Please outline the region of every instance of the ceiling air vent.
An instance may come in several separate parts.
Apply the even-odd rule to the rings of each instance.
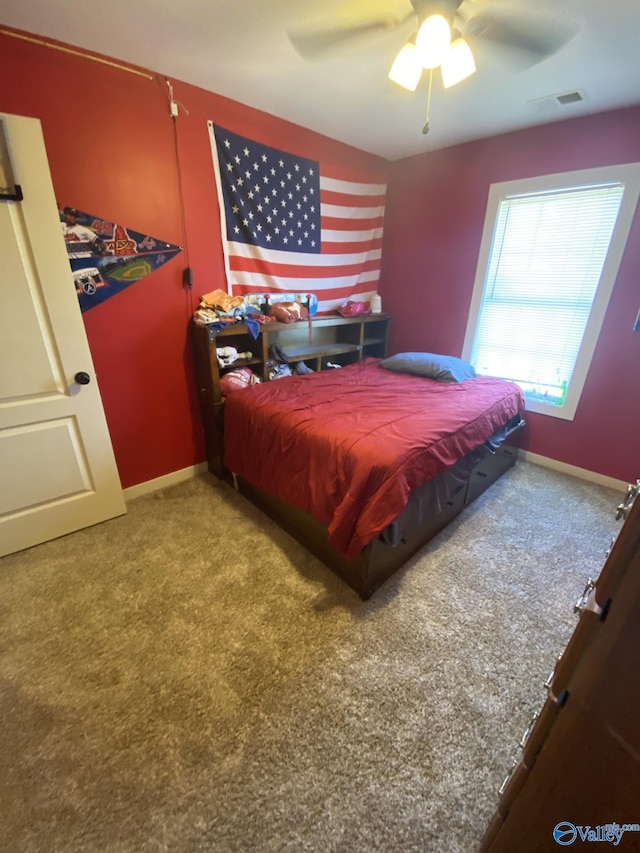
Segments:
[[[555,96],[555,100],[562,106],[582,101],[584,98],[583,94],[579,90],[574,91],[558,95]]]
[[[561,108],[571,107],[572,105],[576,105],[586,100],[586,94],[582,89],[576,89],[568,92],[550,95],[536,99],[527,102],[530,107],[541,114],[546,114],[551,116]]]

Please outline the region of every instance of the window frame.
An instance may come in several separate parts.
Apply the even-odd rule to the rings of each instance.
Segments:
[[[629,163],[560,173],[491,184],[488,199],[462,356],[467,361],[471,356],[489,269],[489,264],[500,204],[507,196],[533,194],[548,191],[561,190],[620,181],[624,188],[618,216],[571,379],[563,405],[559,406],[525,398],[526,410],[573,421],[584,386],[634,218],[640,193],[640,163]]]

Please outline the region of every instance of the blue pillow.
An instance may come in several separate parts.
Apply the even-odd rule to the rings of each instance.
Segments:
[[[476,371],[471,364],[459,358],[447,355],[422,352],[404,352],[385,359],[380,362],[380,366],[390,371],[406,373],[428,377],[438,381],[459,383],[476,376]]]

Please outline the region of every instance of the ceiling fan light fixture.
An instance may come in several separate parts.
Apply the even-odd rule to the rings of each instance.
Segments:
[[[412,92],[416,90],[423,68],[423,66],[414,43],[410,41],[405,44],[399,52],[394,61],[388,76],[391,80],[406,89]]]
[[[449,51],[451,42],[451,29],[450,24],[442,14],[433,14],[428,16],[419,28],[416,39],[416,48],[424,68],[431,69],[441,64]]]
[[[448,53],[442,61],[441,69],[443,84],[444,88],[449,88],[465,79],[476,71],[476,66],[472,52],[466,41],[461,36],[452,42]]]

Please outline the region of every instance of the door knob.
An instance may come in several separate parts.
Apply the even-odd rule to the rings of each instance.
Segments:
[[[87,372],[81,371],[76,373],[74,378],[76,383],[82,385],[86,385],[90,383],[91,379],[90,375]]]

